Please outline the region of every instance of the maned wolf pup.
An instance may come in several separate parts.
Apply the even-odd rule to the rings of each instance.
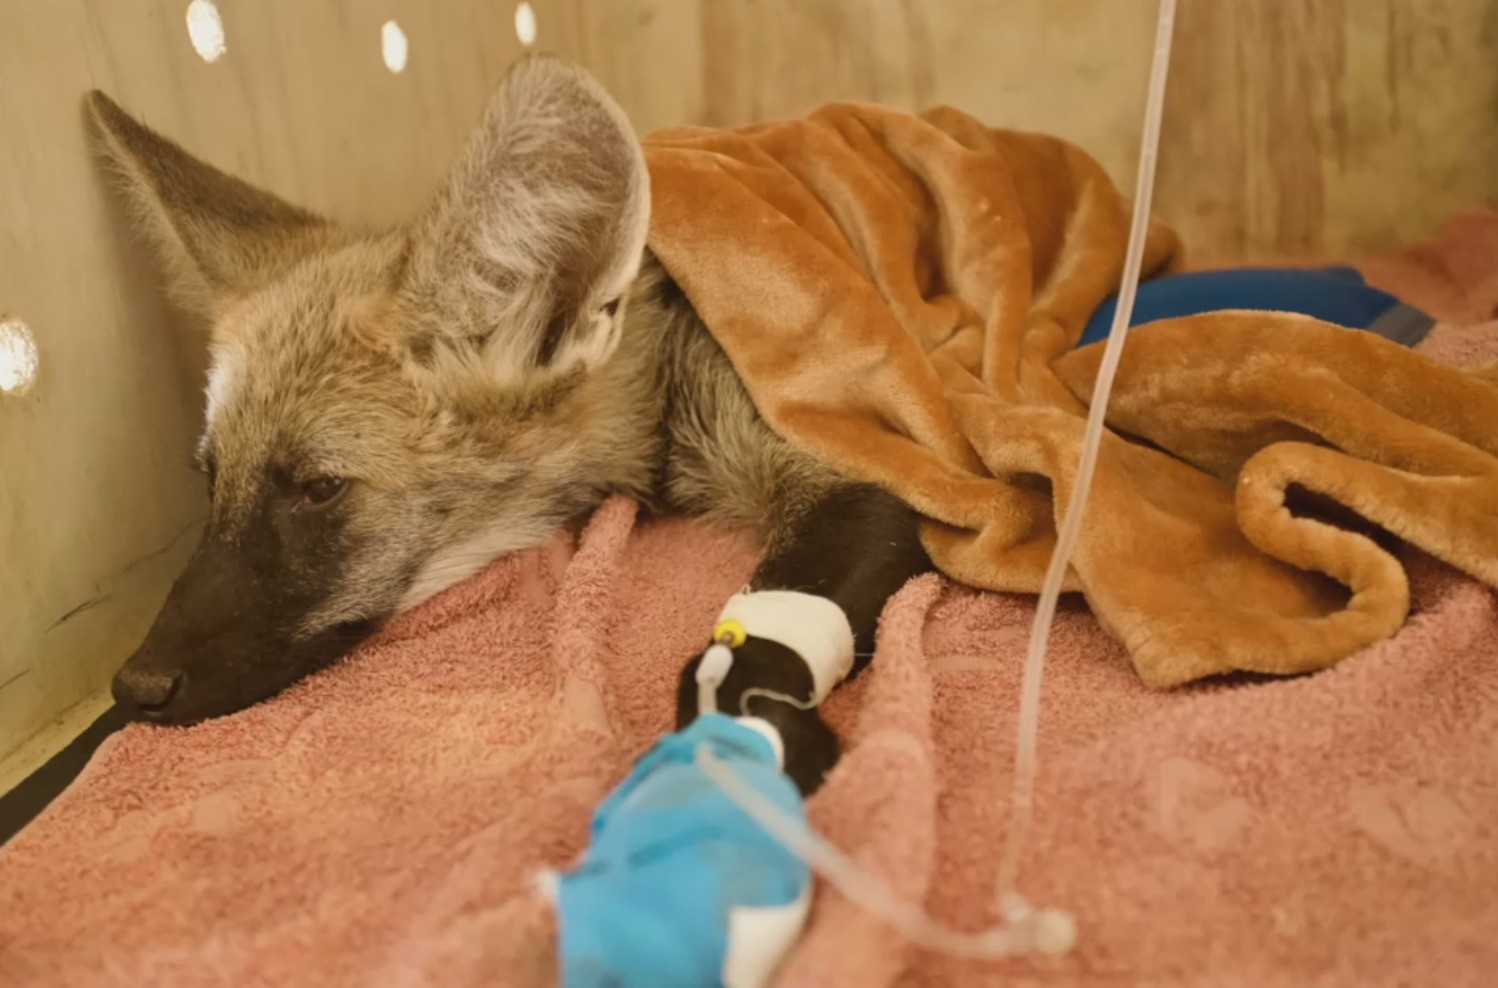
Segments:
[[[102,93],[86,98],[105,156],[163,257],[178,298],[211,320],[211,364],[199,458],[213,501],[203,538],[144,642],[113,681],[116,700],[142,719],[178,725],[241,709],[332,663],[383,623],[510,552],[536,544],[616,491],[657,507],[751,525],[763,535],[768,553],[752,584],[725,612],[747,632],[715,697],[719,710],[753,712],[781,729],[788,771],[809,792],[836,758],[836,742],[813,708],[858,657],[868,660],[879,610],[892,591],[929,566],[913,512],[886,492],[845,481],[784,443],[761,421],[725,355],[646,246],[650,194],[642,150],[621,110],[590,75],[553,58],[532,57],[512,68],[448,177],[418,217],[401,229],[371,232],[340,227],[212,168],[134,120]],[[677,709],[683,723],[698,713],[697,658],[684,671]],[[743,693],[755,686],[802,699],[798,704]]]

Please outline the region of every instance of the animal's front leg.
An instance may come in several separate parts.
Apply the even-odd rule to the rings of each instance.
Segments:
[[[869,485],[850,485],[834,490],[800,518],[758,570],[749,588],[729,601],[712,633],[719,640],[685,667],[678,688],[678,728],[690,723],[699,713],[716,710],[729,715],[759,717],[775,726],[784,744],[784,769],[805,795],[815,791],[838,758],[838,740],[819,714],[819,705],[839,682],[863,667],[872,657],[877,620],[887,599],[909,579],[930,569],[930,562],[918,539],[918,515],[892,495]]]

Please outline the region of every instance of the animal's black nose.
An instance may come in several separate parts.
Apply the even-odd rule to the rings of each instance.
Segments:
[[[112,685],[112,693],[117,703],[132,710],[147,713],[158,710],[166,706],[179,690],[183,677],[181,672],[163,671],[146,668],[136,668],[126,665],[116,676]]]

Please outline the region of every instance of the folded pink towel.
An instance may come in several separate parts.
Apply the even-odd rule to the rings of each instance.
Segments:
[[[6,987],[553,985],[551,915],[530,884],[534,869],[564,863],[584,847],[589,814],[642,750],[670,725],[676,675],[726,598],[753,568],[752,552],[736,537],[685,521],[636,524],[633,506],[618,500],[601,509],[585,533],[499,563],[400,620],[345,663],[243,713],[184,730],[132,726],[106,742],[78,782],[0,853],[0,967]],[[907,948],[872,918],[824,886],[780,986],[1131,984],[1211,986],[1489,984],[1498,958],[1498,596],[1433,562],[1412,560],[1413,617],[1398,637],[1319,675],[1285,681],[1216,683],[1159,695],[1141,687],[1124,653],[1075,602],[1059,616],[1046,680],[1036,841],[1023,869],[1023,887],[1034,901],[1072,909],[1081,928],[1078,951],[1061,961],[961,962]],[[913,582],[886,609],[875,663],[827,704],[849,752],[810,805],[815,825],[859,860],[954,924],[975,928],[993,920],[992,892],[1005,829],[1020,665],[1032,612],[1030,600],[951,587],[933,575]],[[1436,356],[1463,361],[1498,358],[1498,323],[1436,330],[1425,346]],[[1453,257],[1489,244],[1498,263],[1498,237],[1486,231]]]

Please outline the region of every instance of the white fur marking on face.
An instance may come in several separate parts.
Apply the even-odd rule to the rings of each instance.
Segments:
[[[438,551],[425,563],[398,605],[396,613],[403,613],[419,605],[439,593],[463,581],[503,555],[540,544],[557,527],[552,523],[535,522],[517,527],[516,522],[508,521],[482,532],[468,540]]]
[[[226,403],[232,399],[243,373],[244,354],[240,346],[224,345],[214,348],[212,363],[209,370],[206,390],[207,402],[205,419],[210,426]]]

